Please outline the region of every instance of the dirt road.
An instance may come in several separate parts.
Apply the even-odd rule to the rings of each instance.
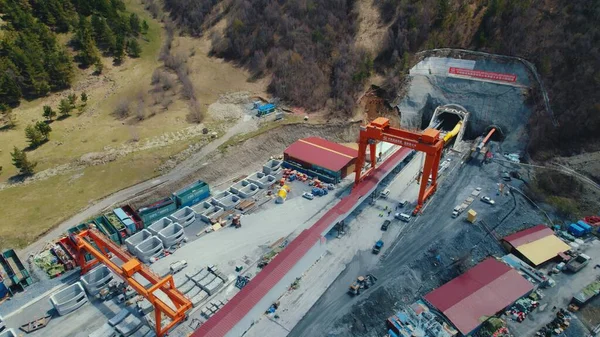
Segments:
[[[150,192],[155,188],[164,184],[180,180],[197,170],[204,158],[232,137],[238,134],[253,131],[256,127],[255,123],[242,118],[221,137],[212,141],[190,157],[184,161],[180,163],[168,173],[153,179],[148,180],[117,192],[102,199],[96,202],[56,227],[40,238],[34,243],[28,246],[18,253],[22,256],[27,256],[42,249],[46,243],[58,237],[69,228],[78,224],[112,206],[134,197]]]

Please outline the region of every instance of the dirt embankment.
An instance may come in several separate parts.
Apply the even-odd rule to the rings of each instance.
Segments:
[[[179,189],[197,180],[202,180],[208,182],[213,190],[226,187],[217,185],[245,174],[261,169],[262,165],[273,156],[281,155],[285,148],[298,139],[311,136],[321,137],[336,142],[355,142],[358,132],[359,123],[336,123],[325,125],[296,124],[284,125],[247,140],[239,145],[231,146],[224,152],[216,151],[197,163],[199,169],[185,179],[171,184],[166,184],[148,194],[131,201],[135,207],[141,207],[162,196],[166,196]]]

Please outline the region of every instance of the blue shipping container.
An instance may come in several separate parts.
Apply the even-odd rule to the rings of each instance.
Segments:
[[[577,223],[577,225],[583,229],[584,229],[585,233],[591,233],[592,231],[592,227],[582,220],[579,220]]]
[[[568,232],[574,236],[579,237],[583,236],[585,234],[585,230],[574,223],[573,223],[569,226],[568,231]]]
[[[0,281],[0,299],[2,299],[6,296],[8,292],[8,288],[6,286],[3,281]]]

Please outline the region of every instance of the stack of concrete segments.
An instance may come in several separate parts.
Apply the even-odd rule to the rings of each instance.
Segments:
[[[116,332],[113,327],[110,324],[106,323],[90,334],[89,333],[89,337],[114,337],[116,336]]]
[[[151,328],[146,325],[142,325],[139,329],[140,330],[135,331],[130,337],[144,337],[151,336],[149,335],[155,336],[154,332],[151,329]]]
[[[206,269],[202,269],[199,273],[196,274],[191,277],[192,281],[193,281],[209,295],[212,295],[222,287],[225,282],[220,278]]]
[[[102,289],[108,286],[113,279],[113,275],[109,268],[104,265],[100,265],[95,268],[91,270],[80,278],[82,284],[85,289],[90,296],[94,296],[98,294]]]
[[[203,202],[199,204],[192,207],[193,210],[197,213],[199,218],[203,221],[210,224],[212,220],[216,220],[216,218],[220,216],[224,211],[221,207],[214,205],[209,202]]]
[[[232,209],[236,206],[241,202],[241,198],[239,196],[235,195],[228,191],[224,191],[217,194],[213,197],[211,201],[213,205],[217,206],[227,211]]]
[[[246,178],[249,182],[254,184],[258,186],[259,188],[264,189],[268,187],[276,182],[276,180],[275,176],[261,172],[255,172]]]
[[[133,315],[129,315],[114,327],[120,335],[124,337],[130,336],[140,329],[143,323],[140,319]]]
[[[174,221],[167,217],[164,217],[153,223],[147,228],[153,235],[157,235],[160,231],[166,228],[173,223],[173,222]]]
[[[153,236],[151,232],[146,229],[144,229],[139,232],[129,237],[129,238],[125,240],[126,245],[130,253],[136,255],[137,251],[136,253],[135,247],[139,244],[146,240],[147,240]]]
[[[135,247],[136,255],[139,259],[145,263],[151,262],[152,258],[158,258],[162,255],[164,251],[164,247],[162,242],[157,236],[153,236],[139,244]]]
[[[259,190],[258,186],[252,183],[247,180],[241,180],[230,186],[230,192],[237,195],[242,198],[249,198],[256,194]]]
[[[282,162],[281,160],[271,159],[264,165],[263,166],[263,173],[274,176],[280,173],[282,169],[281,166]]]
[[[0,337],[16,337],[18,336],[14,329],[8,329],[0,333]]]
[[[85,291],[80,282],[75,283],[57,292],[50,296],[50,302],[56,310],[58,314],[62,316],[74,311],[79,308],[88,301]]]
[[[151,302],[150,303],[147,299],[143,299],[142,301],[137,302],[137,307],[141,315],[145,315],[153,311],[155,309],[154,308]]]
[[[157,236],[162,242],[164,247],[170,247],[180,243],[186,239],[184,230],[183,226],[177,223],[172,223],[163,229],[159,231]]]
[[[195,220],[197,215],[195,211],[191,208],[187,206],[186,206],[174,213],[170,216],[174,221],[180,224],[184,227],[186,227],[192,224]]]

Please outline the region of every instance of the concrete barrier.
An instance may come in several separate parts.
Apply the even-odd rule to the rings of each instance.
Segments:
[[[177,223],[172,223],[165,228],[160,231],[157,236],[162,242],[164,247],[170,247],[179,243],[185,239],[185,235],[184,231],[183,226]]]
[[[84,275],[80,279],[82,284],[85,289],[90,296],[95,296],[113,280],[113,275],[108,267],[104,265],[100,265],[93,269]]]
[[[186,206],[171,215],[171,219],[180,224],[184,227],[188,226],[194,222],[197,214],[196,213],[193,209],[187,206]]]
[[[262,172],[256,172],[246,178],[248,181],[256,185],[260,188],[262,189],[266,188],[276,182],[276,178],[272,175],[268,175]]]
[[[149,263],[152,257],[158,258],[163,252],[164,248],[162,242],[159,238],[153,236],[139,244],[135,248],[136,252],[136,256],[145,263]]]
[[[62,316],[67,314],[79,308],[88,301],[85,291],[80,282],[77,282],[72,285],[65,288],[57,292],[50,296],[50,302],[56,310],[58,314]]]
[[[152,233],[146,229],[144,229],[139,232],[133,235],[132,236],[125,240],[126,245],[130,253],[135,254],[136,254],[136,252],[135,247],[139,244],[145,241],[151,237],[152,237]]]
[[[160,231],[166,228],[173,223],[173,220],[167,217],[164,217],[153,223],[147,228],[153,235],[157,235]]]
[[[273,159],[271,159],[264,165],[263,166],[263,173],[269,175],[276,175],[281,171],[281,167],[282,161]]]

